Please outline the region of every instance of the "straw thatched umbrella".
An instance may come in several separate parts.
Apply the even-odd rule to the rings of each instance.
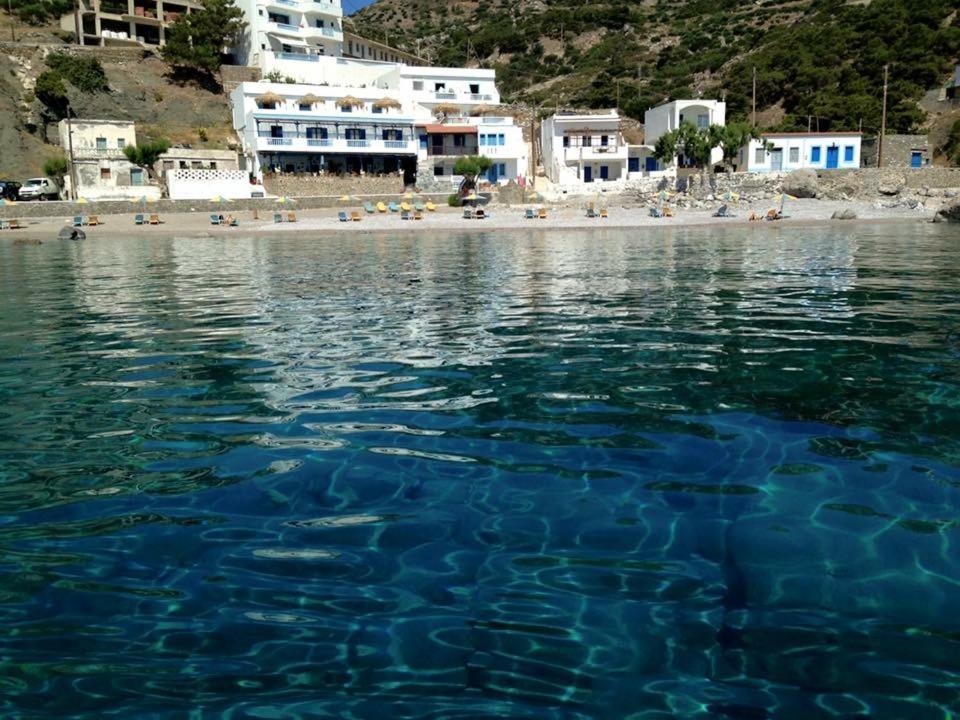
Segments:
[[[268,105],[277,105],[283,103],[284,99],[283,97],[271,91],[255,97],[256,103],[261,106]]]
[[[446,103],[440,103],[435,106],[432,113],[443,120],[455,115],[459,115],[461,111],[460,107],[454,104]]]
[[[471,110],[471,115],[476,116],[488,116],[501,114],[504,110],[499,106],[482,104],[475,107]]]
[[[394,98],[385,97],[375,101],[371,106],[376,109],[402,109],[402,103]]]
[[[336,100],[335,105],[340,108],[348,107],[355,108],[361,108],[365,105],[364,101],[349,95]]]
[[[307,105],[311,106],[317,104],[322,104],[326,101],[324,99],[311,93],[309,93],[301,97],[298,101],[300,105]]]

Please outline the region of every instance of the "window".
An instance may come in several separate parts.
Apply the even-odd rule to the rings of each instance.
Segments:
[[[377,114],[382,114],[383,112],[383,108],[379,106],[374,105],[372,108],[372,113]]]
[[[609,136],[607,135],[601,135],[600,140],[600,145],[603,147],[607,147],[609,144]]]
[[[353,112],[353,106],[351,105],[343,105],[345,106],[341,106],[341,112],[345,113],[349,113]]]
[[[435,165],[434,168],[433,173],[435,177],[439,177],[444,175],[444,169],[442,165]]]
[[[328,135],[328,131],[327,128],[319,127],[306,127],[306,137],[309,139],[327,139]]]
[[[487,135],[485,134],[479,134],[478,138],[478,142],[479,146],[486,146],[487,142]]]
[[[315,27],[320,28],[324,28],[325,26],[325,21],[321,19],[317,19],[316,21],[315,19]]]
[[[299,107],[300,111],[305,112],[310,112],[312,109],[312,104],[306,103],[301,103],[303,102],[299,103]]]
[[[140,186],[144,185],[144,180],[143,176],[144,174],[142,169],[131,169],[130,175],[131,185],[136,186]]]
[[[275,138],[283,138],[283,127],[278,125],[271,125],[270,128],[270,137]]]
[[[845,146],[844,151],[844,162],[854,162],[854,146]]]
[[[469,90],[471,94],[479,94],[480,92],[480,88],[479,84],[470,84],[469,86]]]
[[[498,134],[497,139],[499,141],[496,143],[500,146],[504,146],[505,144],[505,135],[503,134]]]
[[[413,89],[416,91],[422,91],[424,88],[424,84],[422,80],[418,80],[413,82]]]
[[[697,127],[703,129],[709,127],[709,114],[701,114],[697,116]]]
[[[816,146],[811,148],[811,162],[814,163],[820,162],[821,158],[821,146]]]
[[[386,141],[403,141],[403,134],[402,130],[396,129],[384,129],[382,132],[382,139]]]
[[[362,128],[349,128],[345,130],[345,138],[348,140],[366,140],[366,130]]]
[[[437,82],[436,84],[435,82],[435,92],[441,92],[446,90],[446,84],[441,82]]]
[[[101,181],[109,181],[111,178],[111,172],[110,168],[100,168],[100,177]]]
[[[592,137],[588,135],[584,135],[583,137],[582,135],[582,146],[585,147],[590,147],[592,143]]]
[[[500,163],[498,166],[498,174],[501,178],[502,177],[506,175],[506,167],[505,163]]]
[[[464,147],[464,137],[461,135],[453,135],[453,143],[454,147]]]
[[[800,151],[799,147],[791,147],[789,150],[789,161],[794,164],[798,164],[800,160]]]
[[[353,54],[353,44],[352,40],[350,40],[348,45],[350,54]]]
[[[96,141],[96,150],[107,150],[107,139],[103,137],[97,137],[95,143]]]
[[[569,148],[570,146],[570,137],[568,136],[563,136],[563,147],[565,148]]]
[[[126,144],[125,139],[120,137],[117,141],[117,148],[121,150],[125,148]]]
[[[763,164],[765,161],[766,152],[764,148],[760,147],[761,148],[756,148],[755,153],[755,164]]]
[[[217,168],[217,162],[215,161],[211,161],[209,164],[209,168],[212,170],[216,170]]]
[[[201,161],[195,160],[191,162],[191,168],[194,169],[202,169],[203,165]]]

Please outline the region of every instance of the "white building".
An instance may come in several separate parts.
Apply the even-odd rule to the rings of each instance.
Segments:
[[[616,183],[658,174],[663,170],[652,156],[653,148],[647,145],[631,145],[626,142],[621,131],[621,121],[617,111],[611,110],[601,114],[560,114],[546,118],[541,125],[541,144],[544,168],[547,176],[554,184],[572,186],[581,184]]]
[[[469,155],[481,155],[489,158],[493,163],[485,178],[489,182],[494,184],[511,180],[518,180],[529,175],[528,145],[523,138],[521,128],[515,124],[512,117],[499,116],[454,117],[442,123],[435,120],[418,121],[416,125],[418,144],[418,184],[422,187],[448,184],[454,187],[463,179],[455,174],[454,166],[459,157]]]
[[[726,103],[721,101],[702,99],[694,100],[677,100],[646,110],[644,121],[645,127],[645,142],[653,148],[660,137],[679,128],[683,123],[688,122],[699,128],[706,128],[712,125],[725,125],[726,115]],[[711,153],[711,162],[716,165],[722,162],[722,151],[716,147]],[[687,159],[681,156],[674,163],[680,167],[686,167],[690,165]]]
[[[58,127],[61,145],[71,165],[71,171],[65,179],[68,195],[75,177],[76,183],[76,195],[90,200],[99,199],[122,199],[142,197],[159,198],[161,193],[159,186],[150,184],[146,171],[128,161],[124,153],[124,147],[137,145],[135,126],[132,121],[73,119],[60,121]]]
[[[260,67],[265,75],[274,71],[283,73],[287,63],[291,63],[291,76],[298,80],[304,80],[299,71],[310,72],[309,63],[314,63],[323,57],[341,57],[344,38],[342,24],[343,13],[340,0],[236,0],[236,4],[243,12],[247,25],[235,53],[239,64]]]
[[[807,133],[764,133],[762,140],[754,140],[741,150],[736,168],[740,171],[761,173],[766,172],[788,172],[801,169],[855,169],[861,166],[861,132]]]

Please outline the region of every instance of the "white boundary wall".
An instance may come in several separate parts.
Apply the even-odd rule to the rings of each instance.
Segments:
[[[167,171],[167,185],[170,199],[186,199],[207,200],[217,196],[229,199],[243,199],[250,198],[252,189],[263,193],[263,187],[250,185],[248,172],[238,170],[176,169]]]

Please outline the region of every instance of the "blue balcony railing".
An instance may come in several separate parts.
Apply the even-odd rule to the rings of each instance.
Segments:
[[[346,141],[347,147],[364,148],[370,146],[370,141],[366,140],[349,139]]]
[[[274,23],[277,27],[285,30],[298,31],[300,30],[299,26],[291,24],[277,22]]]
[[[323,147],[328,147],[332,144],[330,139],[322,138],[307,138],[307,142],[308,146]]]
[[[384,144],[386,148],[405,148],[407,145],[407,141],[401,140],[385,140]]]
[[[313,62],[319,62],[319,56],[317,55],[303,53],[285,52],[280,51],[275,54],[278,59],[287,60]]]

